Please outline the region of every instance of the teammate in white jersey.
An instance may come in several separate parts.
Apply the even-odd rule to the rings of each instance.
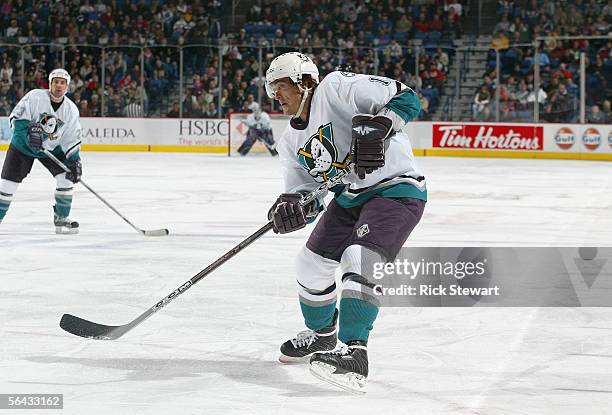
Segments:
[[[39,160],[56,179],[54,215],[54,223],[57,233],[64,234],[78,233],[79,223],[68,218],[71,209],[73,192],[73,184],[79,182],[82,172],[82,166],[80,158],[81,130],[78,108],[66,95],[71,78],[65,69],[55,69],[49,75],[49,90],[41,89],[32,90],[23,97],[10,114],[9,119],[13,131],[10,145],[5,158],[0,181],[0,222],[4,219],[18,186],[31,170],[35,159]],[[67,173],[44,154],[43,149],[50,151],[71,170]]]
[[[310,370],[315,376],[349,390],[363,393],[368,373],[367,342],[378,312],[379,302],[373,290],[374,282],[366,270],[362,270],[362,258],[392,262],[422,216],[427,196],[425,179],[416,166],[408,136],[400,131],[405,123],[417,118],[420,108],[419,98],[414,91],[397,81],[382,77],[342,72],[332,72],[319,83],[318,69],[311,59],[301,53],[289,52],[276,57],[271,63],[266,75],[266,87],[269,96],[279,102],[284,114],[293,116],[277,147],[285,172],[285,193],[280,195],[268,213],[277,233],[288,233],[302,228],[324,210],[322,199],[304,207],[299,204],[302,196],[347,167],[352,170],[343,180],[343,184],[331,189],[335,195],[298,256],[296,265],[299,301],[307,329],[281,346],[280,362],[290,362],[310,357]],[[342,292],[338,308],[334,274],[339,266],[342,274]],[[338,338],[344,345],[333,353]]]
[[[270,116],[264,111],[260,109],[258,103],[252,104],[253,112],[247,116],[246,123],[248,129],[246,138],[237,151],[244,157],[249,152],[256,141],[259,140],[264,144],[272,156],[278,155],[275,146]]]

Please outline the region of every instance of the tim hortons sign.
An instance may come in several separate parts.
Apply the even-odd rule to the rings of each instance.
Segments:
[[[447,148],[493,150],[510,150],[539,151],[543,150],[543,127],[539,126],[519,125],[502,125],[470,124],[463,125],[457,124],[433,124],[433,148]]]

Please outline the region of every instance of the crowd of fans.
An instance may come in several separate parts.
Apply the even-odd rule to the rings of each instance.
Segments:
[[[452,40],[460,36],[466,7],[456,0],[349,0],[340,4],[331,0],[312,0],[305,9],[303,2],[262,0],[254,2],[241,26],[224,29],[221,18],[227,11],[227,1],[102,0],[62,2],[52,1],[0,0],[0,115],[7,115],[23,94],[32,88],[47,88],[47,75],[52,68],[63,66],[74,76],[69,92],[84,116],[168,116],[213,117],[248,110],[252,103],[260,100],[267,111],[279,110],[265,96],[263,75],[271,59],[283,51],[299,49],[315,58],[323,76],[339,67],[350,68],[354,72],[382,75],[400,80],[418,90],[423,108],[420,119],[428,119],[438,103],[453,55]],[[541,119],[551,121],[578,121],[579,55],[586,51],[587,61],[586,95],[589,121],[612,122],[610,111],[612,79],[612,42],[605,40],[549,40],[541,42],[537,52],[530,46],[536,36],[575,35],[608,35],[611,30],[612,5],[598,0],[533,0],[525,1],[499,0],[499,20],[494,30],[493,48],[501,54],[500,86],[495,84],[495,50],[489,54],[489,64],[474,98],[473,119],[492,120],[494,111],[495,95],[499,87],[501,119],[531,119],[536,94],[540,103]],[[535,60],[540,62],[541,90],[533,92]],[[183,100],[179,103],[179,79],[183,76]],[[180,74],[179,46],[183,51],[183,70]],[[414,46],[413,39],[420,40],[420,45]]]
[[[428,109],[437,104],[449,64],[449,54],[439,47],[452,46],[451,39],[460,35],[462,6],[455,0],[449,2],[392,0],[350,0],[339,4],[330,0],[316,0],[308,3],[307,9],[301,2],[272,2],[253,5],[247,14],[247,21],[236,34],[228,34],[226,40],[226,52],[223,57],[220,108],[223,114],[248,108],[252,99],[259,100],[260,94],[266,95],[263,87],[265,70],[273,57],[285,51],[298,49],[314,58],[323,76],[339,67],[350,68],[355,72],[381,75],[400,80],[420,90],[424,109],[423,118],[429,117]],[[210,106],[219,104],[215,98],[219,93],[216,74],[218,61],[214,56],[197,63],[192,58],[193,85],[202,84],[201,88],[193,89],[186,94],[184,107],[191,108],[188,113],[196,115]],[[411,43],[412,38],[420,39],[422,43],[417,59]],[[264,98],[262,102],[265,110],[274,111],[273,103]],[[418,70],[420,78],[415,75]]]
[[[499,19],[493,34],[492,49],[489,54],[489,63],[482,82],[475,94],[473,106],[473,119],[478,120],[492,120],[495,109],[495,97],[497,86],[492,80],[496,79],[495,57],[496,51],[500,53],[501,66],[499,91],[501,120],[533,120],[535,96],[539,97],[539,120],[553,122],[579,122],[580,53],[584,52],[586,57],[586,92],[587,122],[604,123],[612,122],[610,107],[612,96],[612,41],[605,39],[576,39],[560,40],[550,39],[539,42],[537,51],[531,46],[536,37],[573,36],[608,36],[612,31],[612,3],[595,0],[582,0],[571,2],[564,0],[531,0],[526,2],[499,0]],[[534,71],[536,60],[540,68],[540,91],[534,91]]]
[[[159,115],[167,109],[169,100],[175,93],[178,80],[179,55],[177,45],[215,42],[222,36],[220,20],[223,13],[222,3],[217,0],[174,1],[152,0],[131,1],[119,0],[50,1],[0,0],[0,67],[0,115],[7,114],[24,93],[32,89],[47,87],[47,74],[54,68],[64,66],[74,78],[68,95],[77,103],[82,116],[128,116]]]
[[[47,88],[47,75],[52,68],[63,66],[74,76],[68,95],[78,104],[82,116],[178,116],[181,112],[185,116],[226,116],[229,112],[243,111],[262,96],[265,109],[273,110],[263,88],[265,70],[273,57],[286,50],[300,50],[311,55],[319,65],[323,76],[341,65],[359,73],[377,74],[396,78],[420,90],[424,111],[421,116],[427,118],[431,109],[437,104],[452,54],[450,41],[460,35],[464,7],[456,0],[349,0],[340,5],[330,0],[313,0],[306,5],[296,1],[278,2],[270,0],[256,1],[248,12],[246,23],[233,31],[223,29],[221,17],[231,5],[229,1],[209,0],[184,1],[144,0],[91,0],[64,2],[50,1],[0,0],[0,20],[3,29],[0,38],[0,115],[7,115],[23,94],[32,88]],[[183,101],[179,103],[179,47],[183,47]],[[417,63],[411,39],[422,40]]]

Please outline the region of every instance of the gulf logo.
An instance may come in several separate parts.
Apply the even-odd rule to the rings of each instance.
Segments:
[[[575,137],[573,132],[570,128],[566,127],[561,127],[555,136],[554,139],[557,145],[562,149],[566,150],[572,147],[575,141]]]
[[[595,128],[590,127],[586,129],[582,137],[582,140],[586,148],[590,150],[596,150],[600,146],[601,142],[601,136],[599,131]]]

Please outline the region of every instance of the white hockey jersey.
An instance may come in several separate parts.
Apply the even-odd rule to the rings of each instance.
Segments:
[[[383,77],[356,74],[344,72],[332,72],[324,78],[314,91],[310,105],[307,122],[301,125],[292,120],[279,141],[277,148],[284,168],[285,192],[298,192],[311,191],[321,183],[336,175],[339,171],[347,166],[352,138],[352,116],[359,114],[376,114],[396,96],[399,92],[408,88],[399,82]],[[398,132],[390,138],[385,154],[385,166],[368,175],[362,180],[353,171],[343,179],[344,185],[333,189],[338,203],[345,207],[357,206],[376,195],[395,198],[410,197],[427,200],[425,179],[418,169],[413,154],[409,137],[404,132]]]
[[[52,107],[48,89],[34,89],[27,93],[18,103],[9,116],[11,127],[15,129],[15,121],[24,120],[40,123],[45,133],[44,148],[51,151],[60,146],[67,158],[80,151],[81,137],[81,128],[78,108],[67,96],[56,112]],[[22,146],[26,146],[27,152],[31,152],[26,144],[27,137],[18,137],[14,135],[12,142],[22,151]]]
[[[258,118],[255,113],[252,113],[247,116],[246,123],[249,128],[254,128],[258,130],[272,130],[270,116],[265,112],[262,111]]]

